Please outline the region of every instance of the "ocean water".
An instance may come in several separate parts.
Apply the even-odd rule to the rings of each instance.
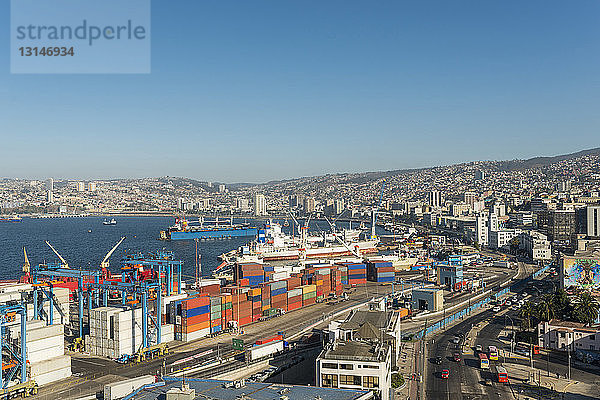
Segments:
[[[17,279],[22,275],[23,249],[25,246],[31,265],[47,262],[59,262],[58,258],[46,244],[46,239],[64,257],[71,267],[85,269],[98,268],[104,257],[123,235],[126,239],[110,258],[110,268],[114,273],[119,271],[119,262],[127,252],[145,252],[163,249],[174,253],[175,259],[184,261],[183,272],[187,278],[193,278],[195,267],[195,241],[158,241],[160,231],[175,223],[173,217],[117,217],[117,226],[103,226],[104,217],[85,217],[78,218],[33,219],[24,217],[21,223],[0,222],[0,280]],[[217,257],[223,253],[239,247],[253,239],[249,237],[213,241],[199,242],[198,251],[201,256],[202,276],[210,276],[212,272],[221,262]],[[310,221],[310,231],[316,233],[330,230],[326,221]],[[263,222],[246,220],[256,226],[262,226]],[[339,228],[347,227],[347,223],[337,223]],[[285,232],[293,229],[290,223]]]

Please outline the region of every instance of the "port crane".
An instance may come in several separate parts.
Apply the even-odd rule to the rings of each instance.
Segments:
[[[31,281],[31,274],[30,276],[31,265],[27,255],[26,249],[27,248],[23,247],[24,258],[24,262],[22,267],[23,275],[20,280],[21,283],[30,283]]]
[[[361,258],[360,251],[359,253],[358,249],[353,249],[343,240],[340,237],[337,233],[335,229],[335,224],[329,220],[325,215],[324,217],[326,221],[327,221],[330,226],[332,230],[333,237],[345,247],[350,253],[359,258]]]
[[[47,241],[45,241],[45,242],[52,250],[62,262],[62,268],[69,268],[68,262],[64,259],[54,247]]]
[[[117,243],[105,256],[100,265],[100,266],[102,270],[102,277],[103,279],[107,279],[111,277],[110,271],[109,270],[110,264],[109,259],[114,252],[119,246],[126,238],[125,236],[120,239]]]
[[[377,203],[376,207],[374,207],[372,214],[371,239],[373,240],[376,239],[376,228],[377,214],[382,201],[383,193],[386,185],[386,181],[384,178],[380,193],[378,202]]]

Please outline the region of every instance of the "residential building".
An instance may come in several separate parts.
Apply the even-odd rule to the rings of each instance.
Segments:
[[[600,326],[596,325],[590,327],[578,322],[564,321],[553,319],[548,322],[543,321],[538,324],[538,345],[543,348],[564,351],[569,351],[573,352],[579,350],[592,351],[596,351],[600,350]]]
[[[497,249],[501,248],[510,244],[511,240],[518,236],[522,231],[519,229],[503,229],[505,230],[489,231],[489,242],[488,246],[491,248]]]
[[[552,251],[551,242],[548,240],[547,235],[537,231],[529,231],[521,233],[520,238],[520,248],[526,251],[531,259],[534,261],[547,261],[552,259]]]
[[[485,215],[478,215],[476,218],[476,230],[475,228],[476,239],[475,239],[479,246],[488,246],[489,242],[488,219]]]
[[[434,190],[429,192],[428,197],[428,202],[430,206],[435,207],[441,207],[442,203],[442,199],[441,192],[436,190]]]
[[[267,215],[267,211],[266,202],[265,198],[263,194],[257,193],[254,197],[254,210],[255,216],[262,216]]]
[[[85,183],[83,182],[77,182],[76,187],[76,188],[78,192],[82,192],[85,191]]]
[[[592,206],[587,206],[587,236],[594,237],[600,237],[600,205],[596,205]]]
[[[315,199],[312,197],[306,197],[304,200],[304,212],[307,213],[314,213],[316,208]]]

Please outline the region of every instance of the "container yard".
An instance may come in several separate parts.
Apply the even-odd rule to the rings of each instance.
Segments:
[[[224,333],[237,333],[247,325],[342,296],[344,288],[366,283],[367,279],[377,282],[393,282],[393,266],[388,262],[365,263],[358,259],[273,266],[262,263],[240,263],[233,266],[233,282],[216,279],[203,279],[190,286],[182,279],[182,262],[175,260],[172,253],[165,252],[128,254],[121,260],[119,274],[111,274],[107,261],[109,254],[98,269],[77,269],[68,265],[56,250],[52,248],[61,262],[55,264],[25,265],[22,282],[6,283],[0,287],[0,311],[5,313],[2,325],[3,366],[1,377],[3,393],[26,395],[34,394],[38,388],[71,376],[71,356],[65,353],[65,342],[70,350],[112,360],[121,364],[137,364],[169,354],[169,343],[184,343]],[[255,343],[245,356],[252,361],[283,350],[285,343],[281,335]]]

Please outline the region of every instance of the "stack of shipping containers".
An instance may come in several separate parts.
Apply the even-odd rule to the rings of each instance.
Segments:
[[[348,263],[346,265],[348,269],[348,285],[354,285],[366,283],[366,265],[363,263]]]
[[[317,294],[316,289],[316,285],[315,285],[309,284],[311,285],[304,285],[300,288],[302,288],[302,301],[303,307],[306,306],[312,305],[316,303],[316,298]]]
[[[391,262],[377,261],[373,261],[368,264],[368,280],[370,281],[383,283],[388,282],[394,282],[395,276],[395,269]]]
[[[286,311],[287,311],[287,280],[281,280],[281,281],[270,282],[270,296],[271,308],[278,310],[280,309]]]
[[[222,304],[223,296],[210,296],[210,333],[212,334],[221,332],[223,328],[222,311]]]

